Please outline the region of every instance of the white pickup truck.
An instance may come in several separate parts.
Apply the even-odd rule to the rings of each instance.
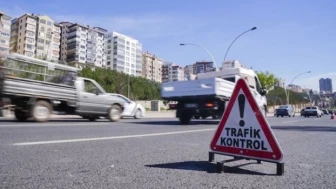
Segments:
[[[204,119],[210,116],[214,119],[220,118],[224,112],[226,106],[226,102],[230,99],[232,93],[235,86],[235,82],[240,78],[245,78],[251,89],[257,102],[261,109],[263,109],[266,115],[267,107],[266,90],[262,88],[256,73],[252,69],[242,68],[232,68],[214,72],[210,72],[197,75],[197,79],[192,80],[162,83],[161,88],[161,95],[163,100],[170,101],[177,101],[176,110],[176,117],[179,118],[181,124],[189,124],[191,118],[199,119],[202,118]]]
[[[93,121],[102,116],[114,121],[119,121],[124,108],[125,102],[120,98],[105,92],[103,88],[94,80],[77,76],[78,69],[68,66],[57,64],[50,62],[27,57],[16,54],[9,54],[6,59],[2,61],[2,65],[0,65],[0,98],[6,98],[11,100],[11,104],[15,106],[14,113],[17,120],[25,122],[28,118],[32,118],[36,121],[41,122],[48,121],[52,114],[59,114],[78,115],[86,119]]]

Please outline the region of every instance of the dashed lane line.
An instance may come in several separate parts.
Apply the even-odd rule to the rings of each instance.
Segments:
[[[13,145],[16,146],[23,146],[36,145],[55,144],[68,143],[83,142],[96,141],[109,140],[122,139],[133,138],[150,137],[155,136],[172,135],[189,133],[204,132],[209,131],[213,131],[216,129],[201,129],[197,130],[193,130],[179,131],[171,132],[155,133],[136,135],[116,136],[107,137],[91,138],[74,139],[64,140],[41,141],[31,142],[14,143]]]

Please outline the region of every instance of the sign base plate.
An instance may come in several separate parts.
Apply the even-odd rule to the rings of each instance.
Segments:
[[[218,162],[217,161],[216,167],[216,171],[217,173],[221,173],[225,172],[224,162],[225,163],[227,163],[235,161],[244,160],[256,160],[258,164],[261,164],[262,161],[276,164],[276,175],[278,175],[280,176],[284,174],[284,163],[282,162],[276,162],[264,160],[255,159],[251,158],[242,157],[230,155],[223,155],[223,154],[212,151],[210,151],[209,154],[209,163],[214,162],[215,160],[215,154],[225,156],[230,156],[234,158],[232,159],[226,160]]]

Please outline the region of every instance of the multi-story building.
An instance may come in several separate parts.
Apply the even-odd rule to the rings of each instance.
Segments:
[[[90,26],[76,23],[65,22],[61,22],[60,24],[62,28],[61,51],[61,61],[66,62],[71,62],[76,63],[76,66],[81,68],[85,66],[100,67],[104,66],[106,63],[106,57],[104,49],[105,45],[105,35],[107,30],[97,27],[90,28]]]
[[[60,26],[53,21],[50,17],[44,15],[26,14],[12,21],[11,29],[10,52],[13,52],[25,55],[26,56],[39,58],[48,60],[57,61],[59,60],[60,50],[60,35],[61,31]]]
[[[245,66],[241,64],[238,60],[235,60],[231,61],[225,61],[222,65],[222,70],[226,69],[237,68],[245,67]]]
[[[288,89],[286,90],[290,90],[294,92],[301,93],[303,92],[303,90],[300,86],[292,84],[290,84],[289,86],[288,84]]]
[[[163,66],[162,67],[162,82],[180,81],[185,80],[184,73],[184,69],[180,66],[174,63],[170,62],[165,62]]]
[[[142,76],[146,78],[147,79],[161,83],[162,81],[162,72],[163,60],[156,56],[148,52],[146,52],[142,54],[143,59],[142,62]]]
[[[194,65],[188,65],[184,67],[184,71],[185,75],[192,74],[194,73]]]
[[[105,51],[107,55],[107,62],[106,67],[114,70],[132,75],[137,76],[142,76],[142,46],[139,41],[128,36],[116,32],[112,32],[107,35]]]
[[[319,86],[321,95],[322,94],[332,94],[333,92],[332,81],[333,80],[329,78],[323,79],[325,78],[321,78],[319,81]]]
[[[6,56],[9,52],[10,37],[11,23],[11,17],[7,15],[0,11],[0,57]]]
[[[214,71],[214,64],[213,62],[205,61],[200,61],[193,64],[193,74],[197,74],[209,72]]]

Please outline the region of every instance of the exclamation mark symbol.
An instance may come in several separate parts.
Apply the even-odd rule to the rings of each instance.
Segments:
[[[245,100],[246,99],[244,95],[242,94],[241,93],[238,97],[238,100],[239,110],[241,121],[240,119],[239,124],[242,128],[245,124],[245,123],[243,119],[244,117]]]

